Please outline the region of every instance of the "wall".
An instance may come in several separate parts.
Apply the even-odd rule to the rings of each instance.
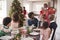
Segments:
[[[56,38],[57,36],[56,40],[60,40],[60,0],[58,0],[57,5],[57,15],[56,13],[57,17],[57,22],[58,26],[56,32]]]
[[[26,5],[27,6],[27,4],[30,5],[30,7],[28,6],[30,8],[30,10],[28,10],[28,12],[32,10],[33,11],[33,7],[32,7],[34,5],[34,3],[31,2],[29,3],[28,0],[19,0],[21,4],[21,6],[23,6]],[[13,0],[7,0],[7,14],[9,14],[9,13]],[[39,3],[35,3],[35,4],[40,4],[41,5],[40,2]],[[25,4],[23,5],[23,4]],[[24,2],[25,2],[25,3]],[[31,7],[31,8],[30,8]],[[27,9],[27,8],[26,9]]]
[[[11,4],[12,4],[13,0],[7,0],[7,14],[9,13]],[[7,16],[8,16],[9,15],[7,15]]]
[[[0,24],[4,23],[3,22],[3,18],[7,16],[6,11],[7,13],[6,8],[6,0],[0,0]]]

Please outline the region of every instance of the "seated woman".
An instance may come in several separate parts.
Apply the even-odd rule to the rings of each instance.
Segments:
[[[34,25],[36,28],[38,24],[38,22],[37,18],[34,17],[34,13],[32,12],[31,11],[28,15],[28,16],[30,19],[28,21],[28,26]]]
[[[48,25],[48,22],[44,22],[43,25],[43,26],[40,30],[41,35],[43,35],[42,40],[48,40],[50,36],[51,32],[51,30]]]

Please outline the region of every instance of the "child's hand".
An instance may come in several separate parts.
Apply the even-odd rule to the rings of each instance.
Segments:
[[[3,30],[3,28],[4,27],[0,26],[0,30]]]

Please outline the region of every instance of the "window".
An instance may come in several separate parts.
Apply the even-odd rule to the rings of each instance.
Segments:
[[[0,24],[2,24],[3,18],[7,16],[7,12],[6,14],[7,11],[6,8],[7,4],[6,6],[6,0],[0,0]]]
[[[40,13],[41,8],[42,8],[44,3],[40,2],[36,2],[34,3],[33,4],[33,8],[32,8],[35,13],[38,14]]]
[[[26,7],[27,12],[29,12],[30,9],[29,8],[30,4],[29,6],[29,3],[23,3],[23,6]]]

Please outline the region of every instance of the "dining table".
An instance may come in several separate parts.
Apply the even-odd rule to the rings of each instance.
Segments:
[[[25,36],[26,37],[21,37],[21,39],[19,40],[40,40],[40,33],[39,29],[33,29],[33,31]],[[7,35],[0,37],[1,40],[13,40],[14,36],[12,35]]]

